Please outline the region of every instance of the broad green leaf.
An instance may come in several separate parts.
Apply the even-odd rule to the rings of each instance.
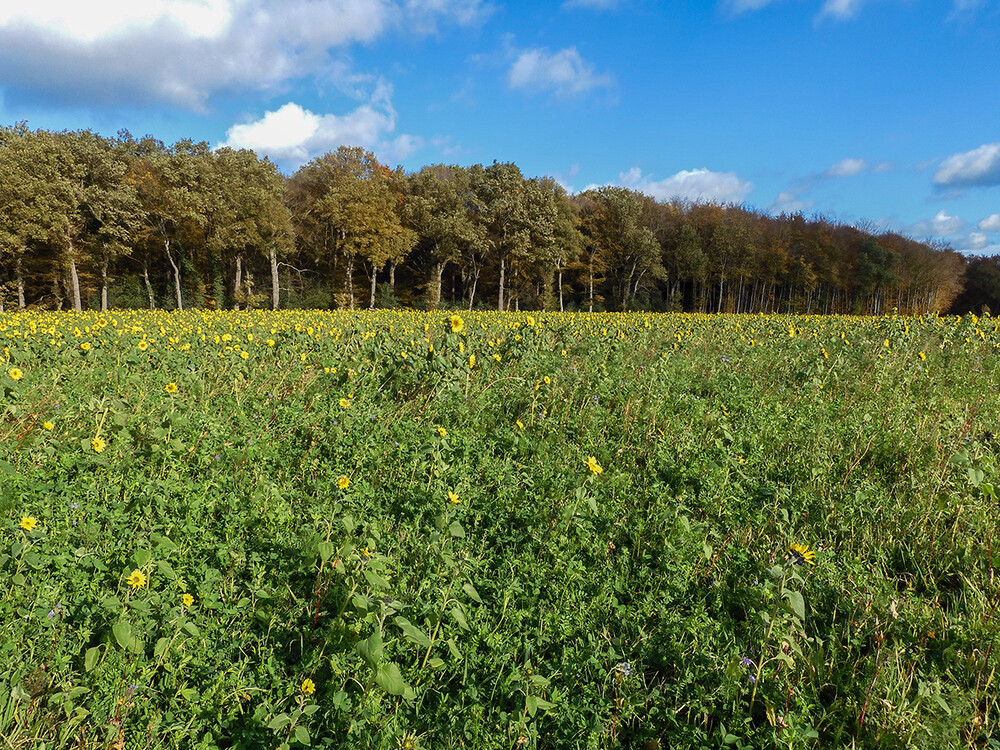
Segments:
[[[119,645],[124,648],[130,648],[132,644],[132,627],[128,622],[118,621],[112,628],[113,634]]]
[[[402,696],[406,690],[408,686],[403,679],[397,664],[393,662],[381,667],[376,677],[376,682],[383,690],[391,695]]]
[[[99,662],[100,656],[100,647],[91,647],[86,652],[84,662],[85,671],[90,672],[96,667]]]
[[[395,622],[403,632],[404,636],[413,643],[424,648],[429,648],[431,645],[431,641],[428,635],[412,624],[406,618],[400,617],[396,617]]]
[[[301,725],[296,725],[294,732],[294,738],[300,743],[304,745],[310,745],[310,736],[307,728]]]

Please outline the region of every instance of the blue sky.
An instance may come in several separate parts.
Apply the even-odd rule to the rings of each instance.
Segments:
[[[112,137],[121,128],[171,143],[182,138],[257,150],[286,171],[341,145],[364,145],[384,162],[411,170],[439,162],[464,164],[514,161],[527,176],[553,176],[573,192],[608,184],[627,186],[657,197],[738,202],[772,213],[799,211],[941,241],[970,255],[1000,252],[1000,0],[719,0],[715,2],[657,2],[653,0],[569,0],[547,3],[507,3],[493,0],[52,0],[0,4],[0,122],[55,130],[88,128]]]

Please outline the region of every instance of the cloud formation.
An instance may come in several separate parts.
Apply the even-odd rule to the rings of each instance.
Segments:
[[[846,20],[854,17],[858,12],[862,4],[863,0],[824,0],[820,13],[820,17],[832,17],[839,20]]]
[[[773,214],[792,214],[801,212],[812,208],[814,204],[811,200],[803,200],[795,193],[788,191],[782,191],[770,206],[769,211]]]
[[[965,228],[965,222],[957,216],[948,215],[945,210],[941,210],[931,219],[918,222],[909,227],[909,234],[915,237],[934,238],[934,239],[956,234]]]
[[[933,177],[933,182],[940,186],[988,186],[1000,184],[1000,142],[986,144],[967,152],[955,154],[945,159],[938,168]]]
[[[34,0],[28,3],[3,3],[0,12],[0,85],[19,95],[85,103],[134,105],[162,102],[200,110],[212,94],[244,88],[269,91],[294,78],[317,73],[329,64],[331,51],[358,42],[370,42],[393,28],[410,33],[431,31],[439,19],[461,24],[475,22],[485,12],[479,0],[181,0],[91,0],[70,5],[61,0]]]
[[[396,117],[389,101],[387,89],[381,86],[372,100],[343,115],[315,113],[291,101],[274,111],[268,111],[259,120],[232,126],[227,132],[226,141],[219,146],[250,149],[261,155],[265,155],[280,164],[293,168],[342,145],[361,146],[374,152],[384,161],[400,160],[422,147],[424,141],[418,136],[403,134],[392,138]]]
[[[1000,231],[1000,214],[994,213],[981,220],[978,224],[978,229],[984,232],[996,232]]]
[[[678,172],[670,177],[657,181],[648,176],[643,175],[639,167],[633,167],[628,172],[620,174],[618,184],[638,191],[657,199],[665,201],[678,199],[696,202],[741,203],[753,189],[753,183],[741,179],[733,172],[724,173],[711,171],[705,168]]]
[[[868,166],[867,162],[863,159],[859,158],[846,158],[828,168],[825,173],[825,177],[845,177],[857,175],[865,170]]]
[[[547,91],[563,97],[584,93],[594,88],[613,85],[613,80],[610,76],[596,74],[593,65],[585,61],[575,47],[569,47],[554,53],[542,48],[538,48],[521,51],[508,72],[507,80],[510,87],[534,93]]]

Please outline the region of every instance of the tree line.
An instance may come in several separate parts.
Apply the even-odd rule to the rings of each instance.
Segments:
[[[966,287],[967,270],[976,265],[949,248],[870,228],[849,226],[799,214],[772,216],[738,205],[661,201],[623,187],[602,187],[571,195],[552,178],[526,178],[514,163],[427,166],[413,173],[387,167],[362,148],[343,147],[310,161],[289,177],[250,150],[217,149],[185,139],[169,146],[150,136],[138,139],[125,131],[110,139],[88,131],[32,131],[23,123],[0,129],[0,309],[146,307],[151,309],[410,306],[422,308],[770,312],[879,314],[893,310],[909,314],[949,311],[954,302],[976,304]]]

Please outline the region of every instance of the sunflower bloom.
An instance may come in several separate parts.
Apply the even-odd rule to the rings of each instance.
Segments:
[[[448,490],[447,497],[449,503],[454,504],[460,504],[460,498],[458,494],[453,491]]]
[[[459,333],[463,331],[465,326],[464,321],[460,316],[456,315],[452,315],[449,320],[450,328],[453,333]]]
[[[302,693],[308,695],[312,695],[315,693],[316,687],[315,683],[310,678],[306,678],[302,683],[301,688]]]
[[[38,522],[36,518],[31,516],[23,516],[20,520],[19,524],[20,528],[26,531],[31,531],[37,526]]]
[[[345,409],[349,408],[350,404],[350,403],[349,399],[345,398],[340,398],[338,403],[339,403],[340,408]]]
[[[166,393],[172,394],[178,392],[178,387],[175,382],[171,382],[166,384],[164,389]]]
[[[194,597],[189,593],[184,593],[181,598],[182,603],[185,607],[189,607],[193,605],[194,601]]]
[[[446,437],[447,433],[446,429],[442,427],[438,427],[437,432],[440,437]]]
[[[91,447],[95,453],[102,453],[106,449],[107,445],[106,441],[99,437],[95,437],[91,442]]]
[[[134,589],[139,589],[145,587],[147,584],[147,578],[140,570],[134,569],[126,579],[125,583]]]
[[[53,422],[51,421],[44,421],[42,425],[43,429],[47,431],[49,431],[53,430],[55,426]]]
[[[350,485],[350,481],[347,476],[341,475],[337,481],[337,485],[340,490],[346,490]]]
[[[810,549],[807,545],[794,543],[790,545],[791,556],[791,561],[795,564],[799,564],[806,563],[810,565],[815,565],[815,551]]]
[[[602,474],[604,469],[602,467],[594,456],[590,456],[586,459],[585,463],[590,472],[596,475]]]
[[[8,374],[11,380],[18,381],[23,378],[23,372],[18,368],[15,367],[8,370]]]

